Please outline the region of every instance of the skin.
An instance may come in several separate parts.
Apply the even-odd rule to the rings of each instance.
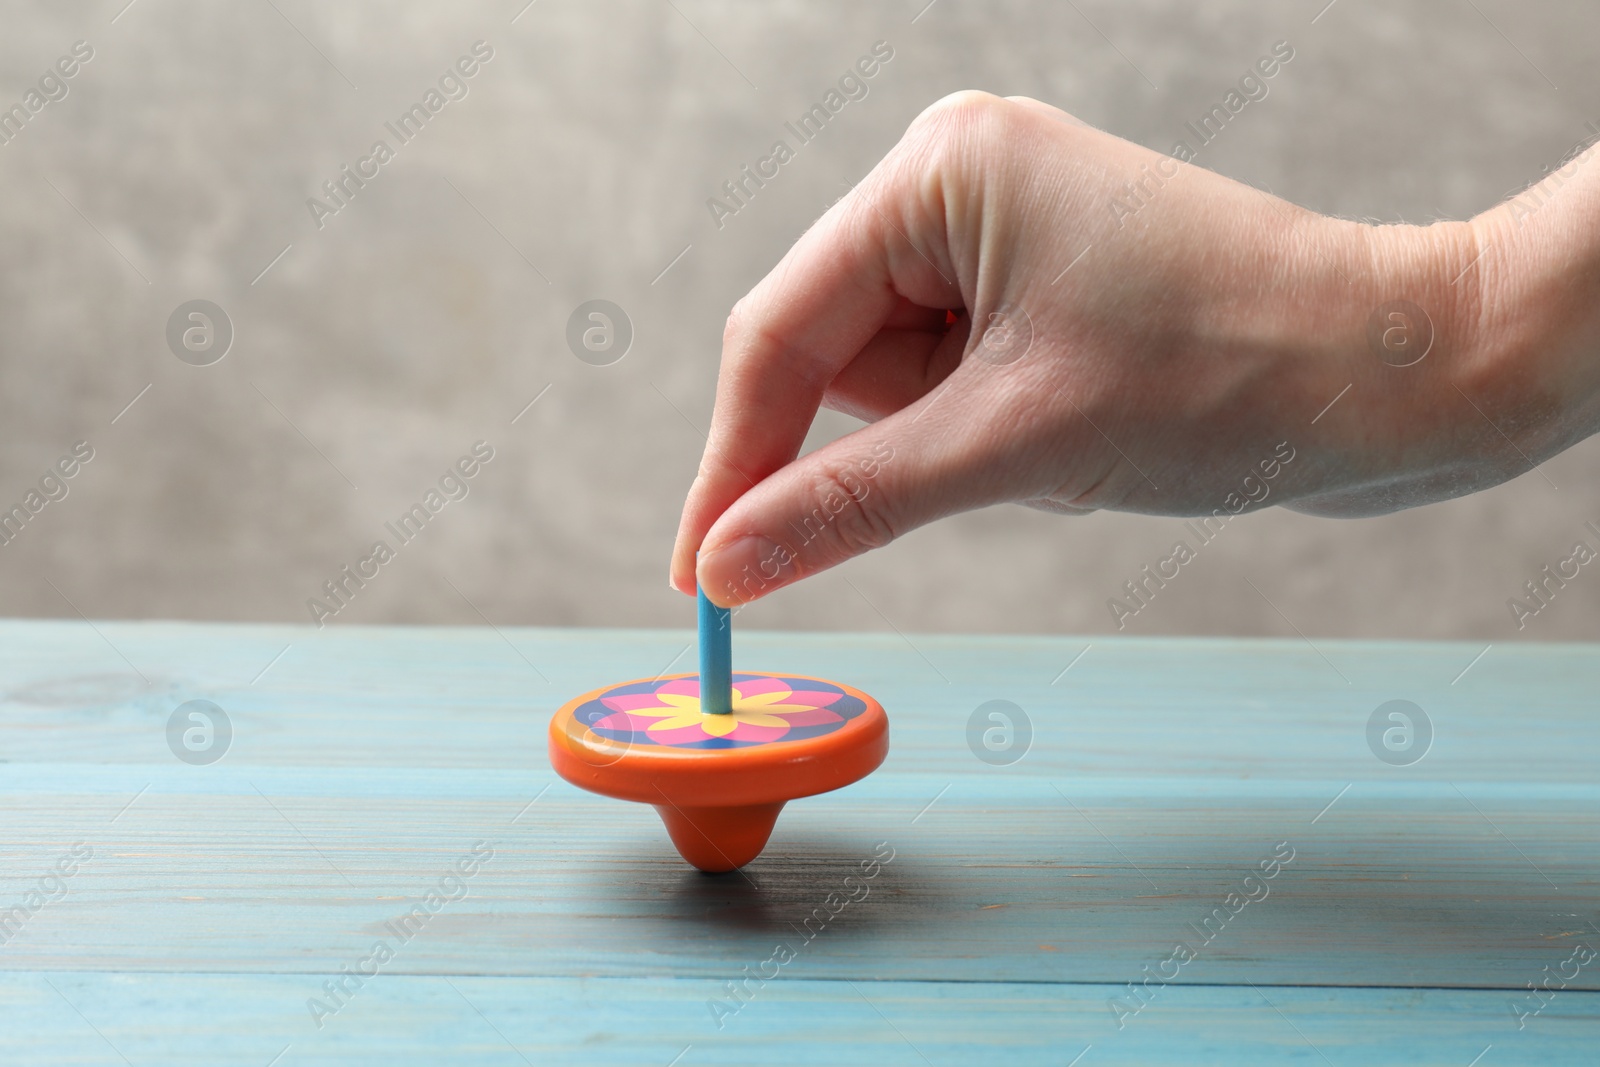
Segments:
[[[826,213],[731,311],[708,444],[685,505],[672,560],[671,585],[692,594],[697,579],[720,605],[740,605],[957,512],[1009,501],[1072,515],[1107,509],[1176,516],[1211,515],[1262,462],[1293,453],[1273,481],[1272,502],[1317,515],[1350,517],[1379,514],[1471,493],[1513,478],[1600,429],[1600,165],[1593,150],[1530,191],[1467,222],[1376,226],[1322,216],[1218,175],[1116,138],[1036,100],[963,92],[932,105],[857,189]],[[860,417],[867,426],[802,457],[798,451],[820,405]],[[1408,300],[1426,315],[1379,316],[1375,343],[1368,328],[1381,304]]]

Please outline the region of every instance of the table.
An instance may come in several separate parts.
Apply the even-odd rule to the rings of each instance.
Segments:
[[[738,634],[735,666],[822,675],[860,686],[888,707],[893,747],[885,767],[855,788],[790,804],[765,854],[741,874],[702,876],[681,863],[651,810],[586,794],[554,778],[543,751],[546,721],[563,699],[606,682],[663,672],[693,658],[686,632],[11,621],[0,624],[0,909],[47,896],[0,944],[0,1064],[486,1064],[906,1064],[1403,1063],[1444,1065],[1595,1062],[1600,1039],[1600,879],[1600,651],[1593,646],[1253,640]],[[1367,736],[1373,710],[1395,698],[1415,702],[1433,726],[1427,755],[1407,766]],[[222,735],[169,746],[168,719],[188,700],[212,700],[232,725],[224,756],[206,765]],[[1018,705],[1010,725],[974,711],[993,699]]]

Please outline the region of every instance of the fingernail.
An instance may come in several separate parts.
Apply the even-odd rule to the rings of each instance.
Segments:
[[[764,537],[752,535],[740,538],[719,549],[701,552],[697,569],[697,580],[710,598],[724,606],[732,606],[754,600],[782,584],[781,564],[783,557],[778,546]]]

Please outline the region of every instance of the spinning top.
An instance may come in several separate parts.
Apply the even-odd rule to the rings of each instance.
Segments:
[[[727,872],[749,863],[763,850],[782,807],[789,800],[834,790],[863,778],[881,764],[888,751],[888,723],[880,703],[850,686],[802,675],[731,672],[731,613],[712,604],[699,592],[700,671],[609,685],[575,698],[557,711],[549,727],[549,752],[553,768],[569,782],[602,795],[654,805],[682,857],[703,872]]]

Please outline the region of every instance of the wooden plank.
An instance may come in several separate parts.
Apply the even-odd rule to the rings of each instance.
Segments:
[[[1240,640],[781,634],[744,630],[736,635],[735,663],[837,678],[869,691],[890,710],[894,742],[886,772],[1138,777],[1150,775],[1510,782],[1532,778],[1547,783],[1594,781],[1593,753],[1600,750],[1600,717],[1593,714],[1593,693],[1600,690],[1600,656],[1592,645],[1497,645],[1477,660],[1483,646],[1443,643]],[[225,624],[0,622],[0,756],[11,762],[172,762],[161,729],[174,706],[189,698],[213,699],[233,717],[236,736],[229,762],[269,765],[544,768],[543,724],[564,699],[607,682],[693,668],[692,632],[447,628],[299,627]],[[976,762],[964,741],[967,718],[980,703],[997,698],[1015,701],[1030,715],[1036,736],[1026,759],[994,771]],[[1366,746],[1365,721],[1379,703],[1398,698],[1416,701],[1434,721],[1434,749],[1419,764],[1397,769],[1378,762]]]
[[[1144,1067],[1162,1063],[1249,1065],[1406,1063],[1418,1067],[1592,1062],[1600,1030],[1600,994],[1561,992],[1520,1031],[1507,994],[1500,992],[1168,987],[1118,1031],[1109,1004],[1119,991],[1113,987],[1025,984],[825,982],[786,973],[754,991],[748,1003],[717,1026],[706,1003],[724,992],[712,981],[665,978],[553,980],[378,976],[359,989],[318,1030],[305,1003],[322,992],[318,976],[0,974],[0,1062],[64,1066],[114,1063],[258,1067],[297,1067],[360,1064],[492,1067],[528,1063],[579,1067],[839,1064],[848,1067],[921,1067],[989,1062],[1057,1067]]]
[[[336,965],[412,906],[476,840],[491,841],[496,854],[394,965],[401,973],[719,975],[797,929],[885,841],[896,856],[811,953],[818,977],[1126,982],[1170,954],[1175,942],[1213,936],[1182,981],[1522,987],[1584,939],[1599,947],[1600,787],[1571,785],[1515,788],[1504,784],[1357,783],[1329,809],[1340,783],[1185,779],[1047,780],[998,776],[876,775],[854,789],[791,804],[767,853],[743,874],[712,878],[689,871],[672,851],[652,810],[581,793],[544,772],[39,764],[8,766],[0,775],[0,802],[9,816],[4,864],[12,897],[76,840],[96,849],[66,893],[1,950],[12,967],[272,971]],[[1260,900],[1205,923],[1282,842],[1294,853]],[[1600,989],[1598,966],[1580,974],[1576,986]]]

